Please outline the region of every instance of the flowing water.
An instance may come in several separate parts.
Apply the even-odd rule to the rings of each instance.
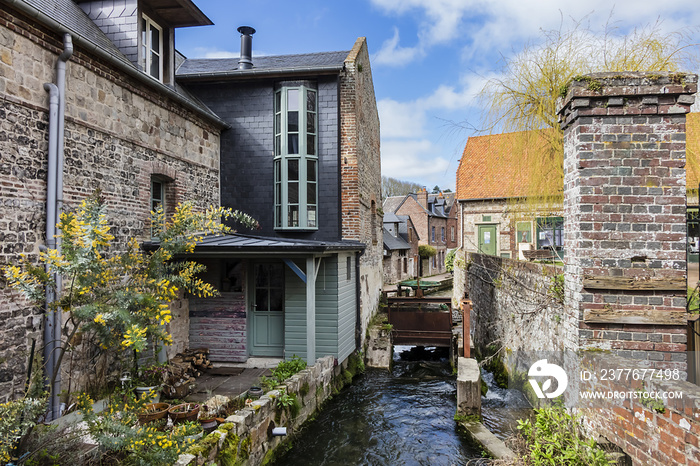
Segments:
[[[453,418],[456,408],[456,393],[455,378],[446,359],[435,361],[402,361],[395,358],[393,372],[370,369],[326,404],[316,419],[305,427],[289,452],[277,462],[277,466],[386,465],[396,466],[405,465],[464,465],[468,460],[481,457],[479,448],[470,445],[464,434],[459,432]]]

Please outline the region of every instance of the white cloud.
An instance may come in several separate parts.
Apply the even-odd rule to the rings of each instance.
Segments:
[[[414,138],[423,135],[425,128],[425,111],[415,102],[398,102],[391,99],[383,99],[377,102],[380,117],[381,131],[382,137],[401,138]]]
[[[195,56],[187,58],[204,58],[208,59],[213,58],[237,58],[241,55],[239,51],[234,52],[207,47],[194,47]]]
[[[603,30],[606,25],[624,30],[654,23],[660,16],[663,20],[662,28],[667,31],[674,31],[683,28],[693,28],[700,23],[700,8],[689,8],[687,3],[674,1],[665,3],[662,11],[657,0],[619,0],[612,4],[607,0],[590,0],[586,2],[571,2],[563,3],[559,0],[371,0],[372,4],[386,13],[401,16],[410,14],[414,16],[418,25],[417,43],[411,47],[401,47],[398,30],[394,30],[394,36],[383,44],[379,64],[398,66],[422,57],[435,45],[454,42],[464,44],[468,58],[477,57],[492,61],[497,52],[508,53],[523,42],[540,38],[541,31],[558,29],[561,25],[568,26],[574,21],[579,21],[595,30]]]
[[[379,51],[374,54],[372,58],[372,63],[377,65],[400,66],[409,64],[415,58],[423,55],[423,51],[421,49],[414,47],[399,47],[399,30],[395,26],[393,37],[385,41],[382,45]]]
[[[441,151],[432,142],[426,139],[400,140],[390,140],[386,142],[383,138],[381,148],[382,170],[383,175],[403,180],[413,180],[432,185],[447,186],[453,184],[453,173],[447,172],[449,161],[436,155]]]

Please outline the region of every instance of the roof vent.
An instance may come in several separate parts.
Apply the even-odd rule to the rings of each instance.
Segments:
[[[238,63],[238,69],[241,70],[251,69],[253,67],[252,58],[252,36],[256,31],[255,29],[249,26],[240,26],[237,30],[241,35],[241,46],[240,57]]]

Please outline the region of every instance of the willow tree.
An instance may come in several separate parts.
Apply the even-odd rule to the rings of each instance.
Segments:
[[[491,164],[491,177],[510,179],[526,178],[528,182],[511,187],[512,198],[527,198],[525,213],[560,210],[563,190],[563,134],[557,119],[557,99],[563,96],[569,82],[586,74],[596,72],[651,71],[678,71],[683,67],[691,65],[692,55],[697,49],[690,45],[686,32],[663,32],[660,22],[625,34],[614,28],[607,28],[603,34],[597,34],[577,21],[568,29],[543,31],[540,43],[527,45],[521,53],[504,59],[504,65],[499,76],[487,82],[479,95],[484,111],[482,118],[482,127],[486,133],[518,133],[509,137],[511,149],[496,154]],[[509,176],[503,176],[506,170],[514,172]]]

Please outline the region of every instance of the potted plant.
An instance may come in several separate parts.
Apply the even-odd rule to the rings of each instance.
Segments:
[[[160,390],[167,374],[167,364],[154,364],[147,366],[138,368],[134,381],[137,398],[148,397],[150,402],[158,402],[160,397]]]
[[[178,424],[187,422],[192,421],[196,421],[200,410],[199,404],[191,403],[185,403],[170,407],[168,411],[168,415],[173,422],[173,424]]]
[[[166,415],[170,406],[169,404],[165,403],[150,403],[145,405],[138,413],[139,424],[144,425],[164,418]]]

